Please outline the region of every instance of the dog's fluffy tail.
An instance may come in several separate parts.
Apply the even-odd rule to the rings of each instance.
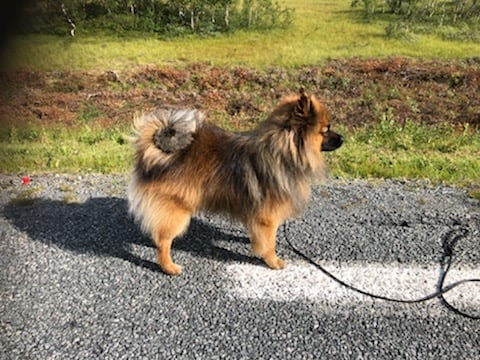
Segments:
[[[137,161],[141,162],[141,167],[147,171],[160,164],[168,160],[171,156],[188,147],[193,140],[193,135],[204,119],[204,114],[197,110],[160,109],[150,113],[135,117],[133,127],[136,134],[133,140],[136,148]]]

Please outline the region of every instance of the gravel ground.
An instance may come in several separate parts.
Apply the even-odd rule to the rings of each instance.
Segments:
[[[159,272],[155,264],[155,249],[127,215],[125,195],[128,175],[65,175],[33,176],[29,185],[23,185],[19,176],[0,175],[0,288],[0,359],[56,359],[207,358],[282,359],[351,358],[480,359],[480,322],[457,315],[437,300],[415,305],[403,305],[368,299],[345,292],[339,298],[332,283],[318,299],[310,294],[322,293],[323,279],[287,247],[283,228],[279,233],[279,254],[291,265],[281,271],[271,271],[250,254],[248,240],[242,227],[219,217],[199,216],[194,218],[186,235],[174,243],[173,258],[184,267],[181,277],[169,277]],[[288,223],[287,237],[314,259],[335,269],[411,269],[412,282],[434,291],[449,232],[469,231],[456,245],[453,268],[480,279],[480,202],[467,197],[463,190],[417,182],[385,181],[334,181],[314,188],[312,202],[303,216]],[[479,315],[480,291],[478,284],[459,288],[454,304],[470,314]],[[402,285],[405,299],[420,295],[409,282],[382,281],[368,290],[385,295],[398,294]],[[425,279],[419,276],[430,270],[434,277]],[[309,295],[301,290],[305,283],[311,287]]]

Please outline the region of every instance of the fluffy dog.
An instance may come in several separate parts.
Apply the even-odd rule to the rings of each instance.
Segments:
[[[286,267],[284,261],[277,257],[275,248],[277,227],[288,218],[300,213],[309,200],[311,182],[324,170],[321,151],[333,151],[342,145],[344,138],[331,130],[329,115],[325,107],[313,96],[309,96],[301,89],[300,94],[286,97],[263,123],[250,133],[242,135],[227,132],[207,122],[203,113],[196,110],[158,110],[135,119],[134,125],[137,135],[135,139],[136,161],[132,179],[128,192],[129,209],[141,226],[142,230],[151,236],[157,248],[158,264],[165,273],[175,275],[181,273],[181,267],[173,262],[170,254],[173,239],[186,231],[192,214],[199,212],[221,213],[243,223],[248,230],[253,252],[262,259],[272,270]]]

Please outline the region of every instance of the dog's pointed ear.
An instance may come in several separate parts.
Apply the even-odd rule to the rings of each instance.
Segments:
[[[310,96],[307,95],[304,88],[301,88],[299,92],[300,92],[300,96],[295,106],[295,111],[296,115],[302,118],[307,118],[311,116],[314,110]]]

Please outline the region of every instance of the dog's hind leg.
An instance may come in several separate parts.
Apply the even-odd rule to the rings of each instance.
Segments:
[[[276,233],[280,223],[279,219],[271,217],[258,217],[253,219],[252,219],[248,225],[249,234],[252,246],[252,250],[254,254],[261,257],[268,267],[272,269],[283,269],[285,266],[285,262],[276,256]]]
[[[173,262],[171,256],[171,246],[174,238],[184,233],[189,224],[191,213],[188,211],[176,205],[173,202],[169,204],[163,204],[163,209],[162,213],[166,215],[159,219],[158,219],[152,233],[154,242],[157,248],[157,256],[158,264],[164,273],[171,275],[179,275],[182,271],[181,267]]]

